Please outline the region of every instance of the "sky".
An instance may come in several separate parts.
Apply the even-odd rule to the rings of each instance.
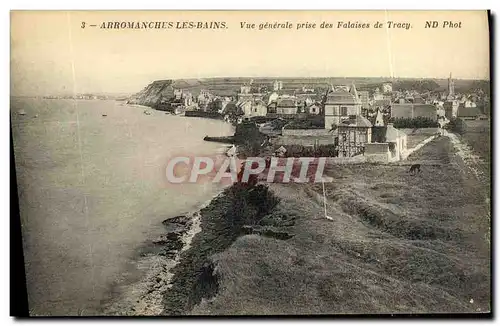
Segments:
[[[489,75],[489,37],[487,11],[203,11],[12,11],[11,16],[11,96],[86,93],[136,93],[152,81],[160,79],[226,77],[382,77],[447,78],[451,72],[456,79],[487,79]],[[226,22],[227,29],[206,30],[187,29],[113,30],[98,28],[102,23],[110,21],[143,22],[155,21],[184,22],[213,21]],[[293,23],[293,29],[258,29],[259,23]],[[370,23],[370,28],[337,28],[338,22]],[[410,29],[387,28],[387,21],[412,24]],[[316,23],[316,29],[295,29],[299,23]],[[459,23],[460,28],[442,28],[444,21]],[[256,23],[256,29],[241,29],[241,22]],[[425,21],[438,21],[439,28],[425,28]],[[333,24],[334,28],[319,28],[322,21]],[[384,24],[383,28],[373,28],[376,21]],[[82,30],[82,22],[87,24]]]

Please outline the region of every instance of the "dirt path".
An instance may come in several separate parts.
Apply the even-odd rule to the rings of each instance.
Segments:
[[[472,187],[476,187],[483,197],[485,206],[490,206],[491,188],[491,180],[489,175],[485,170],[485,161],[480,156],[476,155],[471,147],[462,141],[458,135],[444,130],[443,135],[449,138],[451,143],[456,151],[456,155],[460,158],[461,164],[463,167],[465,183]],[[488,207],[486,215],[488,224],[491,224],[491,209]],[[491,229],[489,227],[486,236],[485,234],[486,241],[490,244]],[[478,180],[481,187],[477,188]]]
[[[443,135],[449,138],[455,150],[457,155],[461,158],[466,168],[474,175],[476,179],[482,182],[486,181],[489,182],[488,177],[481,168],[481,164],[484,164],[484,160],[474,153],[472,148],[460,140],[459,136],[446,130],[444,130]]]

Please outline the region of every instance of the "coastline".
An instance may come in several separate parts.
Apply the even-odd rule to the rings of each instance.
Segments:
[[[197,232],[180,255],[180,261],[171,270],[172,277],[168,291],[164,292],[162,315],[184,315],[189,314],[193,307],[198,304],[204,299],[214,297],[218,290],[218,282],[214,272],[215,267],[211,259],[213,255],[222,252],[232,245],[237,237],[254,232],[246,226],[256,224],[272,211],[279,201],[277,197],[264,185],[258,185],[254,187],[249,187],[239,184],[235,184],[226,188],[217,196],[212,199],[209,204],[200,209],[198,213],[200,225],[200,232]]]
[[[118,289],[118,297],[106,304],[102,311],[107,315],[120,316],[156,316],[161,314],[164,308],[163,303],[163,297],[172,285],[171,282],[174,275],[173,269],[181,262],[182,255],[190,249],[194,237],[202,231],[201,224],[201,211],[224,193],[225,189],[221,189],[212,198],[205,201],[195,209],[182,215],[172,216],[162,222],[166,231],[156,239],[148,239],[139,250],[138,257],[131,260],[137,264],[137,269],[144,272],[137,280]],[[186,227],[173,232],[168,230],[169,221],[184,217]],[[170,238],[169,234],[176,234]]]

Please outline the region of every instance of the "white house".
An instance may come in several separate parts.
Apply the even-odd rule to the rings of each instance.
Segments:
[[[395,128],[391,122],[387,126],[385,137],[387,143],[389,143],[389,149],[391,153],[390,161],[398,161],[402,158],[402,154],[406,152],[407,148],[407,135],[402,131]]]

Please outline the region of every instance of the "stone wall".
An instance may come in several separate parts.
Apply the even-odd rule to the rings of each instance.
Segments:
[[[288,129],[284,128],[282,131],[282,135],[285,136],[330,136],[333,143],[333,137],[332,133],[329,133],[329,131],[325,129]]]
[[[318,145],[333,145],[333,137],[329,136],[279,136],[273,139],[272,138],[272,143],[276,145],[284,145],[282,146],[291,145],[311,146]]]
[[[390,159],[389,143],[368,143],[366,144],[365,145],[365,150],[364,154],[367,162],[374,163],[378,162],[381,163],[388,163]]]
[[[358,164],[367,162],[366,157],[362,155],[356,155],[358,156],[348,157],[331,157],[327,158],[326,163],[327,164],[333,165],[346,164]]]

